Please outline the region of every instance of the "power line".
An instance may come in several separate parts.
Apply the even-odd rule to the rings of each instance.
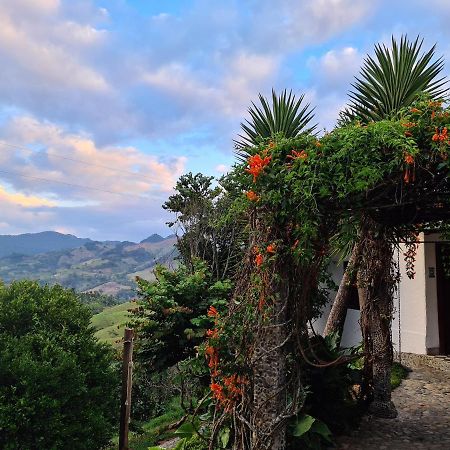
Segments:
[[[91,166],[97,167],[126,174],[131,175],[136,178],[137,177],[148,182],[154,181],[142,175],[134,172],[102,165],[101,164],[97,164],[82,160],[70,157],[59,155],[53,152],[48,152],[47,150],[46,154],[62,159]],[[0,145],[21,150],[29,151],[33,152],[33,149],[27,147],[9,143],[4,141],[0,141]]]
[[[10,171],[0,170],[0,173],[2,173],[19,176],[25,178],[27,178],[46,182],[62,184],[68,186],[75,187],[83,189],[93,190],[107,193],[124,196],[143,199],[147,197],[116,191],[113,191],[95,187],[75,184],[66,182],[37,177],[23,174],[16,172]]]

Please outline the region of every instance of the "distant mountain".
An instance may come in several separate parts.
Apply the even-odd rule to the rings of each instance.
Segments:
[[[0,257],[14,254],[31,255],[47,252],[71,249],[82,246],[85,242],[90,242],[90,239],[84,239],[68,234],[63,234],[52,231],[45,231],[38,233],[32,233],[16,235],[0,235]]]
[[[7,283],[19,279],[36,279],[43,283],[53,284],[57,283],[84,292],[91,291],[105,293],[126,299],[134,296],[135,282],[135,277],[139,276],[146,279],[152,279],[154,266],[159,263],[169,266],[176,265],[175,259],[177,252],[175,247],[176,237],[172,236],[164,238],[158,235],[153,235],[139,243],[115,241],[93,241],[89,239],[80,239],[70,235],[64,235],[52,232],[45,232],[32,235],[21,235],[16,237],[26,236],[31,245],[28,249],[20,240],[21,245],[20,250],[16,247],[13,252],[4,249],[0,258],[0,278]],[[17,236],[0,236],[5,242],[9,243],[8,239]]]
[[[144,243],[156,243],[160,242],[164,240],[164,238],[158,234],[152,234],[152,235],[145,239],[140,242],[141,244]]]

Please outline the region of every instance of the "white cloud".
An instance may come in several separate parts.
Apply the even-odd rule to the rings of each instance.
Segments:
[[[1,135],[5,143],[13,143],[26,149],[3,146],[1,154],[2,167],[6,170],[22,174],[24,177],[10,177],[10,181],[16,189],[31,193],[51,193],[52,198],[75,201],[80,200],[116,202],[120,201],[110,194],[99,191],[82,189],[68,184],[79,185],[112,191],[134,196],[165,195],[172,190],[178,177],[184,172],[186,157],[175,157],[165,163],[150,155],[146,154],[131,146],[124,147],[112,146],[100,147],[88,136],[68,133],[54,124],[41,122],[29,116],[21,116],[12,120],[3,127]],[[35,183],[37,178],[54,180],[56,183]],[[29,146],[43,149],[32,151]]]

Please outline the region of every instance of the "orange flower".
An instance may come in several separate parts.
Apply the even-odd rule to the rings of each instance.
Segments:
[[[406,169],[404,173],[404,181],[407,185],[409,183],[410,179],[410,174],[408,169]]]
[[[274,243],[267,245],[267,252],[273,254],[276,252],[276,245]]]
[[[318,147],[321,147],[323,145],[320,143],[321,142],[317,140],[315,144],[317,148]]]
[[[257,154],[249,157],[248,162],[249,167],[244,170],[252,175],[253,175],[253,182],[256,182],[257,178],[264,169],[270,162],[272,157],[266,156],[267,152],[264,153],[262,158],[261,155]]]
[[[269,149],[271,149],[275,148],[276,144],[272,141],[270,141],[269,144]]]
[[[419,109],[415,108],[411,108],[410,112],[411,111],[413,113],[421,113],[421,111]]]
[[[408,153],[405,153],[404,159],[406,163],[406,164],[411,165],[414,163],[414,157]]]
[[[434,142],[440,141],[444,141],[448,139],[448,132],[447,127],[444,127],[441,132],[436,126],[435,131],[435,133],[432,138],[432,141],[436,141]]]
[[[210,306],[207,313],[208,317],[216,317],[218,316],[218,312],[214,306]]]
[[[258,253],[255,258],[255,263],[258,267],[262,265],[264,259],[262,255],[259,253]]]
[[[218,336],[218,330],[216,329],[208,329],[206,332],[206,336],[209,338],[217,338]]]
[[[221,385],[217,383],[211,383],[210,388],[214,395],[214,397],[220,401],[226,400],[225,399],[225,395],[224,397],[223,389]]]
[[[246,193],[248,200],[253,201],[258,201],[259,197],[255,192],[251,190]]]
[[[405,131],[404,134],[406,137],[411,137],[412,135],[412,133],[408,131]]]
[[[429,104],[430,107],[434,107],[438,108],[441,107],[442,103],[437,101],[430,101]]]
[[[407,128],[411,128],[415,126],[416,126],[416,124],[412,122],[408,122],[406,123],[402,123],[402,127],[403,126]]]
[[[287,158],[294,160],[295,159],[299,159],[304,160],[308,157],[307,153],[303,150],[299,152],[295,150],[292,150],[292,155],[288,155]]]

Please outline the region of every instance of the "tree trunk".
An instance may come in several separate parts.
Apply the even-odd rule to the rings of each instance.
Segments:
[[[393,249],[389,234],[385,228],[365,217],[362,227],[362,261],[358,274],[358,286],[363,299],[361,307],[361,327],[365,348],[365,375],[370,378],[366,382],[366,386],[372,387],[368,397],[373,400],[368,410],[375,415],[386,418],[392,418],[398,416],[395,407],[391,400],[391,393],[390,378],[393,356],[391,334],[391,326],[393,306],[393,300],[394,278],[392,274]]]
[[[355,279],[356,269],[361,251],[361,245],[359,241],[354,244],[348,264],[345,270],[331,309],[327,321],[323,334],[324,337],[332,333],[338,333],[340,339],[343,333],[347,310],[351,292],[351,286]]]
[[[252,450],[284,450],[286,445],[286,424],[283,415],[287,404],[286,393],[286,350],[287,330],[286,326],[287,316],[287,278],[283,276],[283,270],[280,265],[280,281],[271,283],[271,290],[265,294],[270,296],[270,305],[265,311],[266,317],[257,335],[253,354],[253,402],[252,423],[254,431],[252,435]]]

